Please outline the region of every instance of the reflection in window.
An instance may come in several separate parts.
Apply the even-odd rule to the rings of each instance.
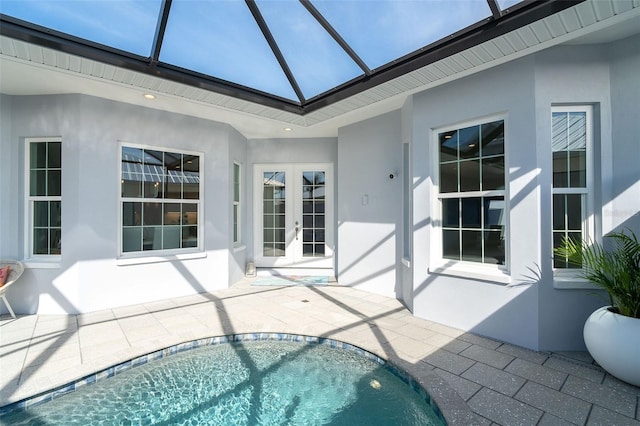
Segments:
[[[200,165],[201,159],[199,155],[141,148],[122,145],[121,160],[122,253],[171,250],[195,248],[199,247]]]
[[[286,194],[286,175],[284,171],[269,171],[263,173],[263,256],[268,257],[278,257],[285,256],[286,241],[285,238],[285,212],[286,202],[285,198]]]
[[[438,133],[439,151],[439,175],[442,229],[442,254],[445,259],[503,265],[505,264],[505,166],[504,143],[504,120],[491,122]]]
[[[27,139],[29,172],[28,173],[29,203],[31,222],[29,226],[31,232],[30,255],[61,255],[61,239],[62,167],[61,142],[57,140],[37,139]]]
[[[326,177],[324,171],[302,171],[303,214],[302,233],[303,253],[303,257],[325,257],[325,181]]]
[[[571,239],[579,243],[586,240],[588,216],[586,207],[588,202],[589,189],[587,176],[590,171],[587,166],[587,150],[590,136],[589,123],[591,111],[589,107],[557,107],[552,110],[552,133],[551,137],[552,157],[552,186],[553,198],[552,202],[553,214],[552,227],[553,231],[553,248],[561,246],[563,239]],[[573,263],[569,263],[567,259],[554,256],[554,268],[567,269],[581,267]]]

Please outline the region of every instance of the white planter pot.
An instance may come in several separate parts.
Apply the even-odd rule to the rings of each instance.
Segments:
[[[611,312],[607,307],[602,307],[591,314],[584,325],[584,340],[590,354],[599,365],[612,375],[626,382],[640,387],[640,319],[628,317]]]

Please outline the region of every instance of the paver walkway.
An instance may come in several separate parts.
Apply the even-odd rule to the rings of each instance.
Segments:
[[[141,355],[179,343],[212,336],[257,332],[278,332],[328,337],[357,345],[386,359],[407,371],[430,392],[452,424],[509,425],[640,425],[640,388],[626,384],[605,373],[584,353],[539,353],[416,318],[397,300],[346,287],[330,286],[259,287],[243,282],[227,290],[79,315],[43,315],[21,316],[15,320],[4,315],[0,321],[0,406],[25,398]]]

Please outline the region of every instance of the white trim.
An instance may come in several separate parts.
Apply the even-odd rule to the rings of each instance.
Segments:
[[[44,261],[40,261],[40,259],[35,260],[25,260],[22,262],[25,268],[32,269],[59,269],[63,266],[60,260],[48,262]]]
[[[550,121],[554,112],[584,112],[586,120],[585,134],[586,142],[586,188],[553,188],[553,177],[551,177],[551,194],[550,225],[551,241],[553,245],[553,194],[577,194],[582,195],[582,208],[583,212],[582,225],[582,233],[583,241],[595,241],[600,240],[595,233],[595,206],[594,202],[595,196],[595,164],[593,131],[594,127],[593,114],[593,104],[582,104],[578,105],[551,105],[548,116]],[[579,269],[553,268],[553,258],[552,256],[553,282],[554,288],[561,289],[598,289],[583,278]],[[549,171],[553,175],[553,165],[552,134],[549,134]],[[551,121],[551,129],[554,127]]]
[[[581,276],[579,270],[571,269],[564,270],[558,269],[554,269],[553,283],[553,287],[557,289],[571,289],[594,290],[602,289]]]
[[[262,268],[292,267],[297,268],[334,268],[334,192],[334,176],[332,163],[262,163],[253,165],[253,194],[254,216],[253,220],[254,236],[253,258],[257,267]],[[302,257],[302,247],[300,243],[299,254],[292,243],[295,237],[294,223],[297,219],[302,224],[302,212],[293,204],[295,199],[302,199],[301,186],[298,177],[298,173],[307,170],[314,170],[325,171],[325,257]],[[286,256],[280,257],[266,258],[262,256],[263,224],[263,203],[262,199],[263,177],[264,171],[285,171],[287,178],[287,190],[285,194],[285,204],[290,207],[287,210],[285,228]]]
[[[62,259],[62,254],[58,255],[53,255],[33,254],[33,201],[38,200],[57,201],[61,201],[61,245],[63,244],[64,214],[62,211],[62,203],[64,188],[62,176],[61,181],[60,196],[30,196],[30,165],[31,153],[30,149],[31,143],[46,142],[59,142],[61,151],[61,164],[60,168],[62,173],[64,167],[63,160],[63,150],[62,137],[58,136],[50,137],[28,137],[24,138],[24,182],[24,230],[23,234],[24,242],[23,259],[33,268],[56,268],[60,267]]]
[[[502,284],[511,284],[511,277],[507,269],[497,265],[485,264],[476,262],[458,261],[443,259],[443,261],[432,265],[428,268],[428,272],[432,274],[437,274],[470,279],[486,281]]]
[[[116,216],[118,221],[117,226],[117,254],[116,258],[120,264],[147,263],[176,260],[185,258],[201,257],[204,252],[204,225],[205,221],[204,200],[204,152],[186,150],[173,147],[162,147],[128,142],[120,139],[118,143],[117,164],[118,169],[117,176],[117,211]],[[199,199],[160,199],[162,203],[197,204],[198,208],[198,243],[196,247],[164,250],[153,250],[123,253],[122,248],[123,239],[122,234],[123,225],[122,206],[124,202],[143,202],[152,201],[159,202],[159,199],[153,199],[133,197],[122,197],[122,153],[123,147],[151,150],[198,156],[199,160]]]
[[[430,255],[430,264],[427,272],[432,273],[484,280],[507,284],[511,282],[510,272],[510,192],[508,144],[508,115],[505,111],[432,129],[430,151],[432,159],[431,166],[432,189],[430,203],[431,222]],[[464,192],[440,193],[440,163],[439,134],[472,126],[479,126],[496,121],[504,121],[504,163],[505,167],[504,182],[505,186],[503,190],[474,191]],[[486,197],[499,196],[504,197],[505,206],[504,211],[504,242],[505,258],[504,265],[495,265],[478,262],[444,259],[442,253],[442,221],[441,200],[450,198]]]
[[[158,255],[144,256],[121,258],[116,259],[116,265],[121,266],[145,264],[166,262],[206,258],[208,253],[204,252],[185,253],[177,254]]]

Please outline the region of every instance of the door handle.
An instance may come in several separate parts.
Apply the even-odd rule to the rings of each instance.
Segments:
[[[298,240],[299,227],[299,223],[297,220],[295,223],[295,239]]]

